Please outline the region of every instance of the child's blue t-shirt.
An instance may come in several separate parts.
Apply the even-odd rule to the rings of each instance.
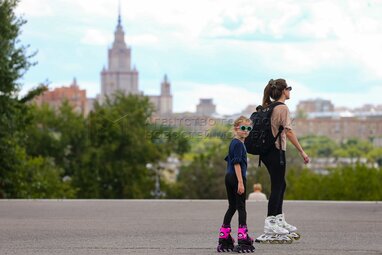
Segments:
[[[239,139],[235,138],[230,142],[228,154],[225,158],[227,162],[227,173],[231,173],[235,174],[234,164],[240,164],[243,178],[244,177],[246,177],[247,165],[247,152],[244,144]]]

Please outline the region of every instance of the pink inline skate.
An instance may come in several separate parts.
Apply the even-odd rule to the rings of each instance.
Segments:
[[[255,247],[253,246],[254,240],[247,235],[248,230],[246,225],[239,225],[238,232],[238,245],[234,247],[234,252],[243,253],[255,252]]]
[[[234,247],[234,240],[230,234],[231,233],[231,229],[230,226],[223,225],[220,229],[219,238],[219,243],[217,247],[217,251],[220,252],[228,252],[233,251]]]

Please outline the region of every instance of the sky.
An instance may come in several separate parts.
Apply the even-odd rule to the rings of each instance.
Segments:
[[[321,0],[292,0],[288,1],[266,0],[190,0],[121,0],[121,13],[126,42],[132,50],[132,63],[139,70],[139,89],[147,95],[159,95],[161,82],[166,73],[171,84],[174,112],[195,111],[200,98],[212,98],[219,114],[232,114],[240,112],[249,104],[261,104],[263,90],[269,79],[284,78],[292,89],[291,98],[287,103],[292,112],[300,100],[321,98],[331,100],[336,107],[343,106],[353,108],[368,104],[382,104],[382,0]],[[118,16],[118,0],[21,0],[16,12],[28,21],[22,28],[21,43],[29,46],[28,52],[38,51],[33,60],[38,63],[26,73],[22,80],[22,93],[48,79],[50,88],[70,85],[75,76],[80,87],[87,90],[88,97],[95,97],[100,91],[100,71],[107,63],[107,49],[111,47]]]

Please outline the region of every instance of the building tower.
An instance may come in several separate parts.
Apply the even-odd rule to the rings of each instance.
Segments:
[[[171,86],[168,80],[167,75],[165,75],[164,78],[163,82],[161,84],[161,88],[160,101],[161,99],[160,106],[160,113],[163,114],[171,114],[172,112],[172,108],[173,104],[171,92]]]
[[[161,92],[159,96],[149,96],[149,100],[153,103],[155,107],[155,112],[159,115],[165,116],[164,115],[172,114],[173,108],[173,97],[171,93],[171,84],[169,83],[167,75],[165,75],[163,80],[161,84]]]
[[[119,9],[118,21],[116,29],[114,35],[114,41],[111,48],[108,49],[108,66],[101,71],[101,95],[100,99],[101,103],[105,100],[106,96],[112,98],[113,94],[120,91],[127,95],[128,94],[139,94],[138,83],[138,72],[135,66],[131,69],[131,48],[126,45],[124,36],[124,32],[123,28],[121,24],[121,15]]]

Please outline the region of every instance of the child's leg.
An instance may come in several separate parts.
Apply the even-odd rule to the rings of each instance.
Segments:
[[[237,205],[239,216],[238,238],[238,244],[235,248],[234,250],[235,252],[244,253],[254,252],[255,248],[253,245],[254,240],[248,235],[248,229],[246,223],[247,214],[246,211],[246,193],[245,191],[242,195],[237,194]],[[247,179],[243,178],[243,182],[245,190],[246,192],[246,180]]]
[[[246,180],[247,179],[243,178],[244,190],[245,190],[243,194],[239,195],[236,188],[236,207],[238,211],[239,223],[239,225],[246,225],[247,214],[246,211]]]
[[[236,197],[233,192],[232,182],[230,177],[228,173],[225,177],[225,183],[229,205],[228,209],[224,217],[223,225],[221,227],[219,233],[219,243],[217,247],[217,251],[220,252],[226,252],[233,251],[234,247],[234,242],[235,242],[230,233],[231,233],[231,228],[230,226],[231,220],[236,210]]]
[[[236,211],[237,198],[235,188],[234,178],[236,177],[231,174],[226,174],[225,179],[225,184],[227,193],[227,197],[229,202],[229,206],[224,218],[223,224],[229,226],[231,222],[232,218]],[[236,186],[236,191],[237,189],[237,184]]]

